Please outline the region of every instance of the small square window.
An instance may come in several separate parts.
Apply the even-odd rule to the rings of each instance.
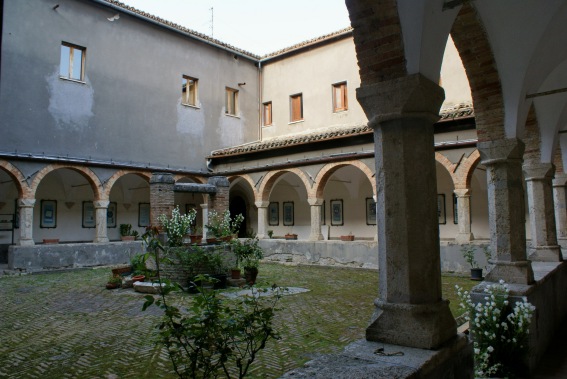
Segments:
[[[263,104],[263,118],[264,126],[268,126],[272,125],[272,102],[267,102]]]
[[[341,83],[333,84],[333,111],[336,112],[344,111],[348,110],[347,87],[346,81]]]
[[[183,75],[182,80],[182,101],[181,99],[182,104],[193,106],[197,106],[198,79]]]
[[[240,91],[230,88],[226,87],[226,96],[225,113],[229,115],[236,116],[237,116],[238,112],[238,92]]]
[[[299,121],[303,120],[303,109],[302,94],[298,94],[290,96],[290,121],[293,122]]]
[[[62,78],[80,81],[84,81],[84,73],[86,48],[63,42],[61,45],[60,68],[60,77]]]

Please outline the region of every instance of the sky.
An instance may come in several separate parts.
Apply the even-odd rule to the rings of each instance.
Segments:
[[[258,55],[264,55],[301,42],[348,27],[350,23],[344,0],[181,0],[118,0],[128,5],[207,35],[211,36],[211,8],[213,8],[212,28],[213,38]]]

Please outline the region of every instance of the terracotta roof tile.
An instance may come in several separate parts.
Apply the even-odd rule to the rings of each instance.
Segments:
[[[250,143],[213,151],[211,153],[210,158],[215,158],[245,154],[253,152],[270,150],[284,147],[301,145],[318,141],[323,141],[372,133],[372,128],[366,125],[358,125],[360,126],[341,127],[331,128],[308,133],[279,136]],[[440,112],[440,118],[439,122],[443,122],[474,117],[474,110],[471,103],[464,103],[445,109]]]
[[[313,38],[276,51],[265,55],[260,58],[263,59],[272,58],[306,46],[312,45],[330,39],[343,35],[346,35],[352,33],[353,28],[350,26],[335,32]]]

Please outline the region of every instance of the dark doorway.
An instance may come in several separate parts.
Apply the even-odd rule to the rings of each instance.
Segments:
[[[246,227],[247,223],[246,202],[241,196],[235,196],[230,199],[229,206],[229,210],[232,217],[233,217],[241,213],[244,218],[244,220],[240,226],[238,233],[238,238],[243,238],[247,236],[246,232],[247,228]]]

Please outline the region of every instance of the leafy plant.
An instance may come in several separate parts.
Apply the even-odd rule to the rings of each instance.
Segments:
[[[226,210],[223,214],[219,214],[214,210],[209,213],[209,222],[204,226],[216,237],[220,237],[231,236],[238,233],[241,224],[244,220],[243,214],[239,214],[232,218],[231,219],[230,211]]]
[[[159,342],[165,346],[177,375],[181,378],[215,378],[221,375],[231,379],[231,367],[236,367],[237,378],[245,378],[258,353],[264,348],[270,339],[279,339],[279,335],[273,328],[272,324],[275,310],[281,294],[276,286],[272,287],[274,296],[260,296],[261,290],[253,289],[252,295],[236,300],[225,300],[217,297],[217,292],[200,288],[186,312],[170,304],[168,298],[172,291],[180,289],[179,285],[173,285],[168,281],[164,281],[166,284],[159,297],[148,295],[143,306],[143,311],[154,304],[163,310],[164,315],[157,327],[159,331]],[[159,272],[160,257],[165,249],[157,238],[157,230],[146,234],[147,242],[155,251],[157,267]],[[197,276],[198,282],[211,281],[207,276]]]
[[[237,260],[237,266],[241,266],[245,268],[249,267],[253,267],[257,268],[259,264],[259,260],[263,258],[264,254],[262,248],[258,245],[260,240],[256,237],[242,241],[239,239],[235,239],[231,241],[233,251],[236,256]]]
[[[146,253],[133,255],[130,259],[131,267],[132,265],[133,275],[145,275],[149,276],[151,275],[146,275],[151,273],[151,271],[147,269],[146,263],[151,253],[147,252]]]
[[[120,230],[120,235],[123,236],[133,236],[137,237],[139,234],[136,230],[132,230],[132,225],[130,224],[120,224],[119,228]]]
[[[170,247],[176,247],[183,246],[183,237],[188,233],[191,226],[194,222],[196,217],[196,210],[192,209],[186,214],[181,214],[178,205],[172,211],[171,217],[169,219],[164,213],[157,218],[167,235],[167,242]]]
[[[269,238],[272,239],[273,237],[274,231],[272,230],[268,230],[267,233]]]
[[[501,280],[497,284],[485,286],[483,300],[475,304],[472,300],[469,292],[463,290],[456,285],[457,294],[461,301],[460,307],[466,311],[465,318],[469,321],[474,344],[475,377],[507,377],[511,375],[522,375],[524,368],[519,362],[528,351],[528,344],[529,328],[536,308],[528,302],[526,296],[520,301],[511,304],[509,300],[509,289],[505,281]]]
[[[475,258],[476,247],[475,246],[471,244],[466,244],[468,245],[463,245],[461,248],[461,252],[465,260],[471,267],[471,269],[479,268],[479,266]]]
[[[111,275],[108,280],[108,283],[111,284],[122,284],[122,278],[119,276],[117,276]]]

